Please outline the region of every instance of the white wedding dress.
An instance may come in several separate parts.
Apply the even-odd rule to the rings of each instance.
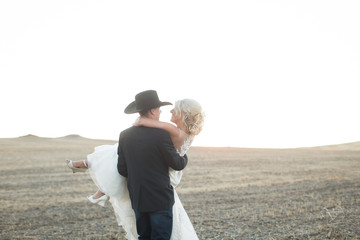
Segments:
[[[119,174],[117,168],[118,157],[117,152],[118,144],[113,145],[103,145],[95,148],[95,151],[87,156],[89,172],[94,182],[102,192],[109,196],[109,200],[113,207],[118,224],[123,227],[126,232],[126,238],[130,240],[138,239],[138,235],[136,229],[136,221],[134,212],[132,208],[127,187],[127,179]],[[180,183],[182,175],[182,171],[176,171],[170,168],[169,173],[171,184],[174,189],[174,196],[175,202],[173,206],[173,228],[171,238],[171,240],[196,240],[198,238],[190,220],[175,190],[176,186]],[[185,155],[190,146],[191,142],[189,138],[183,145],[180,152],[178,152],[181,156]]]

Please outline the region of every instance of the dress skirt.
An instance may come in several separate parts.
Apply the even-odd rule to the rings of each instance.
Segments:
[[[134,212],[132,208],[127,187],[127,179],[119,174],[117,167],[118,157],[117,152],[118,144],[113,145],[104,145],[96,147],[94,152],[87,156],[89,173],[94,182],[101,191],[110,197],[109,200],[113,208],[118,223],[126,232],[126,238],[132,240],[138,239],[138,235],[136,229],[136,221]],[[176,171],[172,169],[169,169],[169,174],[171,182],[174,189],[174,196],[175,202],[173,206],[173,228],[171,240],[194,240],[198,239],[197,235],[185,210],[182,205],[175,188],[180,183],[182,175],[182,171]]]

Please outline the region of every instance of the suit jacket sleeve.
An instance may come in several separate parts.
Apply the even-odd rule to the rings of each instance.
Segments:
[[[117,154],[118,152],[118,162],[117,166],[119,174],[125,177],[128,177],[127,165],[126,163],[122,149],[122,141],[121,135],[120,135],[118,147]]]
[[[176,150],[171,140],[169,135],[167,133],[167,136],[162,143],[162,153],[165,159],[168,163],[171,168],[178,171],[182,170],[186,167],[188,160],[187,155],[181,156],[179,154]]]

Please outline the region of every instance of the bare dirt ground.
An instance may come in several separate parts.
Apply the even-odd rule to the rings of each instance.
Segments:
[[[360,239],[360,143],[354,143],[345,145],[314,148],[290,149],[205,148],[193,147],[188,153],[190,161],[184,172],[182,183],[176,189],[200,239]],[[26,136],[21,138],[7,139],[0,139],[0,239],[124,239],[124,233],[117,223],[110,203],[103,208],[89,203],[85,197],[97,190],[88,174],[84,173],[73,174],[64,163],[65,157],[77,160],[83,159],[98,145],[116,143],[111,141],[90,140],[75,136],[54,139]]]

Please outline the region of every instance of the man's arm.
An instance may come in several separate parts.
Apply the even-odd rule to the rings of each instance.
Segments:
[[[168,133],[166,133],[161,147],[163,156],[168,163],[171,168],[178,171],[182,170],[186,167],[188,160],[186,153],[184,156],[180,156],[178,152],[176,150],[172,142]]]
[[[124,157],[122,149],[121,150],[122,145],[122,141],[121,134],[120,135],[118,147],[117,154],[118,152],[118,162],[117,166],[119,174],[125,177],[128,177],[128,174],[126,162]]]

